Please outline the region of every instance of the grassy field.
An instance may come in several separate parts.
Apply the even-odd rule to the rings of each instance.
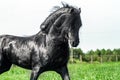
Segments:
[[[112,63],[101,63],[103,64],[97,63],[91,64],[87,63],[71,64],[68,65],[70,74],[71,80],[120,80],[120,62],[114,62],[116,63],[110,62]],[[13,68],[9,71],[4,73],[5,74],[0,75],[0,80],[29,80],[30,75],[30,71],[28,70],[23,69],[18,67],[11,67]],[[53,72],[46,72],[44,73],[39,76],[39,80],[61,80],[60,76],[57,73]]]

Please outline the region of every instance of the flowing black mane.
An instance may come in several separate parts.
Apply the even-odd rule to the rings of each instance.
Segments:
[[[54,6],[53,11],[45,20],[40,26],[40,29],[46,33],[48,33],[49,28],[50,28],[57,18],[63,14],[63,13],[67,13],[72,9],[77,9],[77,8],[72,6],[68,4],[62,3],[62,7],[58,6]]]
[[[54,6],[52,10],[53,11],[51,12],[56,11],[61,8],[77,8],[77,7],[70,5],[66,3],[63,3],[62,1],[62,7],[60,6]]]

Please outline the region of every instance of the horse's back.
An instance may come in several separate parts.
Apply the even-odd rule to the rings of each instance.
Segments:
[[[32,47],[31,49],[28,44],[29,43],[28,39],[29,41],[29,37],[23,37],[8,35],[4,35],[0,36],[0,53],[1,51],[0,55],[1,55],[3,59],[8,60],[13,64],[15,64],[25,68],[30,68],[31,67],[30,64],[30,56],[32,49],[31,51]]]

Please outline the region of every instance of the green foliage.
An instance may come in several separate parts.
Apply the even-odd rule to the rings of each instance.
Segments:
[[[101,49],[96,49],[95,51],[91,50],[85,53],[79,48],[77,49],[73,49],[73,54],[70,55],[72,55],[74,59],[76,59],[80,60],[81,57],[80,57],[82,54],[82,61],[91,62],[91,61],[95,61],[102,62],[100,61],[105,62],[118,61],[120,61],[120,48],[118,49],[110,50],[112,49],[106,49],[108,50],[103,49],[99,50]]]
[[[78,59],[79,59],[80,55],[84,55],[83,51],[79,48],[78,49],[76,48],[74,49],[73,50],[73,54],[71,54],[71,57],[73,55],[73,58]],[[72,50],[72,49],[71,48],[71,50]],[[71,52],[70,51],[70,53],[71,53]]]

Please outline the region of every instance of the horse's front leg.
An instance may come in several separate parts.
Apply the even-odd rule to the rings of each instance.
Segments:
[[[64,66],[64,67],[57,69],[56,72],[60,74],[62,78],[62,80],[70,80],[69,74],[68,71],[67,66]]]
[[[40,66],[36,66],[34,67],[33,67],[30,80],[37,80],[39,76],[40,72]]]

